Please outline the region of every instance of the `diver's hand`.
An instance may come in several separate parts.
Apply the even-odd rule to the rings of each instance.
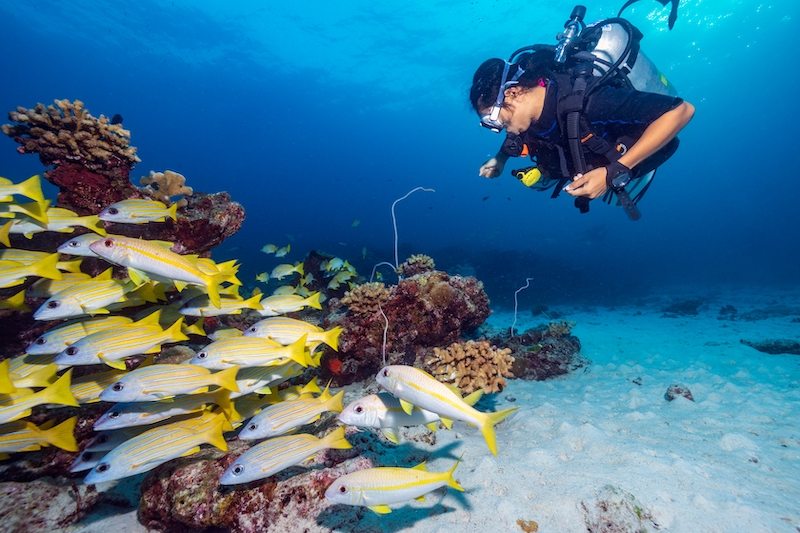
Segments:
[[[572,182],[562,190],[573,196],[587,197],[591,200],[603,195],[607,191],[606,177],[607,173],[605,167],[600,167],[585,174],[578,174],[574,177]]]
[[[497,158],[493,157],[482,165],[479,170],[479,176],[490,178],[497,178],[502,174],[504,166],[504,162]]]

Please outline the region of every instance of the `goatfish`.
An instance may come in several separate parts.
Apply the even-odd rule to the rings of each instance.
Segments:
[[[36,276],[58,280],[62,278],[62,273],[58,270],[57,265],[59,257],[59,253],[54,253],[32,264],[27,264],[15,261],[0,260],[0,288],[6,288],[16,286],[24,283],[28,276]]]
[[[1,403],[0,404],[0,424],[17,420],[29,416],[33,407],[44,404],[56,404],[76,407],[80,406],[70,392],[71,368],[60,378],[54,383],[41,391],[19,397],[12,397]]]
[[[497,412],[484,413],[476,410],[461,398],[461,396],[426,372],[410,366],[400,365],[390,365],[385,367],[377,374],[376,379],[380,385],[400,400],[403,410],[410,415],[414,406],[436,413],[446,425],[453,420],[460,420],[479,428],[492,454],[497,455],[496,435],[493,427],[518,409],[516,407]]]
[[[304,267],[302,262],[300,262],[295,265],[289,264],[281,264],[275,267],[270,274],[270,278],[272,278],[280,280],[294,273],[298,273],[302,277],[304,273]]]
[[[340,391],[332,397],[326,388],[318,398],[301,398],[296,400],[286,401],[266,407],[246,424],[237,436],[242,440],[254,440],[282,435],[304,425],[319,419],[322,413],[330,411],[338,413],[342,411],[342,401],[344,390]]]
[[[17,184],[13,184],[9,179],[0,178],[0,201],[6,202],[13,200],[12,196],[17,195],[24,196],[39,203],[46,202],[42,192],[40,175],[35,175],[30,178]]]
[[[284,317],[269,317],[254,324],[242,334],[246,337],[257,337],[270,339],[286,345],[296,342],[303,334],[307,335],[307,343],[323,342],[338,352],[338,337],[344,329],[338,326],[326,331],[318,327],[303,321]]]
[[[132,319],[120,316],[90,318],[80,321],[75,321],[59,326],[44,333],[26,347],[26,353],[31,355],[42,354],[58,354],[80,339],[98,331],[114,328],[133,323]]]
[[[316,292],[306,298],[296,294],[278,295],[274,295],[263,298],[260,302],[262,308],[259,312],[260,316],[267,317],[277,316],[292,312],[298,311],[306,307],[310,307],[316,309],[322,309],[320,301],[321,292]]]
[[[448,472],[428,472],[424,462],[412,468],[399,468],[387,467],[371,468],[350,473],[340,477],[329,486],[325,493],[326,498],[335,503],[367,507],[377,514],[386,514],[391,512],[388,504],[400,503],[413,499],[424,502],[424,495],[443,486],[448,486],[460,491],[465,491],[452,475],[461,459],[459,459]]]
[[[103,221],[130,224],[144,224],[150,222],[163,222],[170,218],[176,221],[177,219],[176,213],[178,206],[177,202],[168,208],[163,202],[143,199],[127,199],[115,203],[107,207],[99,213],[98,217]]]
[[[134,355],[156,353],[160,351],[162,344],[190,340],[181,330],[183,320],[181,318],[167,329],[162,330],[158,324],[130,325],[120,328],[101,330],[86,336],[72,344],[56,356],[54,363],[67,366],[88,365],[104,363],[114,368],[121,370],[126,370],[124,359]]]
[[[39,450],[43,446],[54,446],[72,452],[78,452],[78,446],[74,434],[74,429],[78,418],[74,416],[53,427],[52,422],[47,422],[39,426],[27,421],[12,422],[3,426],[0,435],[0,460],[8,458],[10,453],[33,451]]]
[[[188,284],[204,287],[213,305],[217,307],[221,307],[221,301],[217,285],[227,280],[231,275],[227,272],[218,272],[214,274],[209,274],[200,269],[196,256],[183,256],[173,252],[163,246],[148,241],[126,237],[107,237],[90,245],[90,249],[102,258],[118,265],[127,267],[132,280],[136,282],[137,278],[143,278],[149,273],[171,280],[175,283],[176,288],[180,291]]]
[[[208,443],[227,453],[227,444],[222,433],[229,424],[221,412],[213,423],[205,423],[203,431],[196,431],[191,427],[179,422],[162,426],[146,431],[111,450],[89,473],[84,479],[85,484],[93,484],[120,479],[149,471],[174,458],[191,455],[200,450],[200,444]]]
[[[348,449],[352,447],[345,437],[343,427],[339,427],[322,439],[310,434],[302,434],[280,437],[265,441],[251,448],[238,457],[221,476],[219,481],[221,485],[230,485],[239,484],[266,478],[285,469],[312,459],[320,452],[328,448],[341,449]]]
[[[173,397],[177,395],[207,392],[211,386],[217,386],[235,392],[239,390],[236,381],[237,366],[213,374],[209,369],[189,364],[156,364],[145,368],[140,367],[126,374],[103,391],[100,395],[101,401],[130,403],[134,402],[150,402]]]
[[[262,295],[258,294],[248,299],[228,297],[221,296],[220,305],[216,307],[212,305],[209,296],[205,295],[201,295],[192,299],[181,307],[179,311],[181,314],[189,316],[210,317],[222,315],[232,315],[241,314],[243,309],[251,309],[261,311],[263,308],[260,302]]]
[[[220,388],[215,391],[195,394],[180,395],[165,401],[122,403],[118,403],[113,406],[94,422],[93,428],[97,431],[103,431],[154,424],[172,418],[204,411],[211,405],[217,405],[230,421],[239,421],[241,417],[234,408],[230,400],[230,390]]]
[[[219,370],[235,366],[245,368],[263,366],[273,366],[281,364],[287,360],[295,361],[305,367],[309,366],[309,358],[306,351],[306,338],[302,336],[287,347],[268,339],[238,337],[214,341],[198,352],[188,364],[201,366],[207,369]]]
[[[58,292],[46,300],[33,315],[35,320],[53,320],[79,316],[99,314],[108,314],[107,306],[113,303],[126,300],[126,295],[137,288],[133,282],[126,282],[112,279],[110,280],[92,281],[88,283],[79,283]]]

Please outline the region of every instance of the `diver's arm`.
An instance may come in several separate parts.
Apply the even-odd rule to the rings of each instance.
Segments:
[[[479,176],[490,178],[495,178],[501,175],[505,164],[509,157],[509,155],[505,154],[501,149],[497,154],[497,155],[484,163],[479,170]]]
[[[693,116],[695,107],[684,101],[678,106],[662,115],[647,127],[637,142],[632,145],[624,155],[619,158],[618,162],[629,168],[633,168],[667,144],[686,126]],[[569,194],[575,196],[583,196],[593,199],[603,195],[607,189],[606,167],[599,167],[583,175],[578,175],[564,190]]]

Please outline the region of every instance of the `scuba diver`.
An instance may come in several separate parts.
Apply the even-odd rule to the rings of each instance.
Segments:
[[[617,17],[586,26],[583,22],[586,8],[576,5],[557,46],[533,45],[518,50],[508,59],[488,59],[475,72],[470,92],[470,103],[481,119],[480,125],[498,133],[505,129],[507,134],[499,153],[480,167],[479,175],[490,178],[499,177],[508,158],[529,155],[535,165],[511,172],[527,186],[539,190],[554,189],[551,198],[563,191],[575,197],[575,204],[582,214],[589,211],[589,200],[599,198],[608,203],[622,206],[630,220],[638,220],[641,215],[636,205],[648,188],[658,167],[674,154],[678,146],[677,134],[689,123],[695,107],[677,96],[677,92],[640,49],[641,33],[627,20]],[[669,21],[674,22],[676,1]],[[668,0],[657,0],[665,5]]]

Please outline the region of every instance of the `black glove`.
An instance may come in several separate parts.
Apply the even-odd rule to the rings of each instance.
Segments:
[[[616,161],[606,166],[607,173],[606,182],[608,187],[615,190],[623,188],[630,181],[631,175],[631,169],[618,161]],[[618,181],[617,179],[621,177],[624,177]],[[614,180],[617,180],[615,185]],[[623,176],[627,175],[627,177]]]

